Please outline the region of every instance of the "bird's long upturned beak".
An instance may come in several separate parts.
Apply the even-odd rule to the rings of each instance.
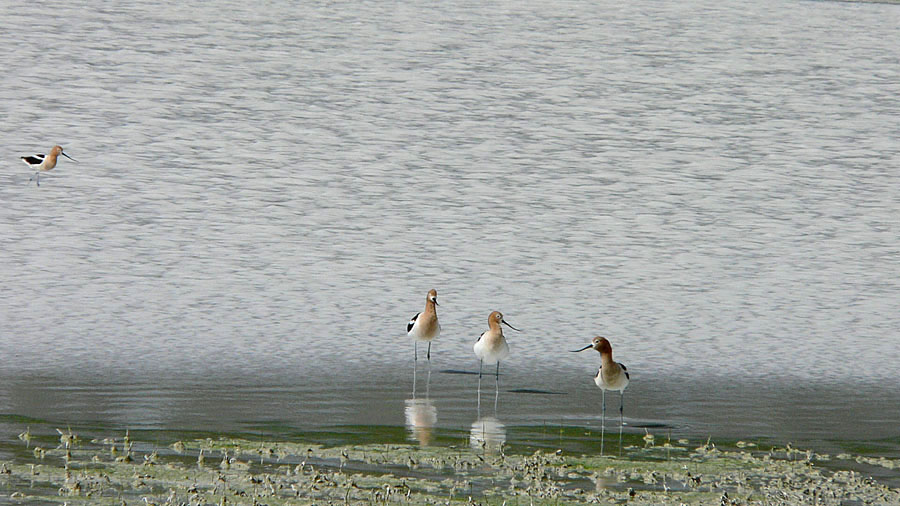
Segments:
[[[67,158],[68,158],[73,161],[77,162],[77,160],[76,160],[65,153],[61,151],[60,154],[61,154]]]
[[[583,348],[578,350],[569,350],[572,352],[579,352],[592,348],[593,346],[591,343]]]
[[[504,320],[501,320],[501,322],[514,330],[519,331],[521,331],[520,330],[514,327]]]

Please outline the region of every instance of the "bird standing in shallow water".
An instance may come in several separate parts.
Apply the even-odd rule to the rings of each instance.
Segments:
[[[500,361],[506,358],[509,354],[509,347],[502,332],[501,323],[508,326],[514,330],[519,331],[503,319],[503,315],[498,311],[494,311],[488,317],[489,329],[483,333],[475,343],[473,348],[476,356],[480,359],[479,378],[481,378],[483,365],[497,363],[496,374],[497,379],[499,382],[499,369]]]
[[[437,298],[437,293],[435,289],[431,289],[428,293],[426,299],[426,303],[424,311],[416,314],[409,322],[407,327],[408,335],[415,340],[414,349],[414,358],[417,362],[417,341],[428,341],[428,348],[426,356],[430,362],[430,355],[431,341],[439,336],[441,328],[436,314]]]
[[[58,157],[60,154],[74,161],[77,161],[65,154],[62,147],[58,145],[53,147],[48,155],[40,154],[33,155],[31,156],[21,157],[24,162],[37,171],[29,180],[29,184],[33,179],[37,179],[37,186],[39,186],[39,172],[52,170],[56,166]]]
[[[624,391],[630,381],[630,376],[625,365],[614,361],[612,355],[612,348],[610,343],[606,338],[598,336],[593,339],[592,343],[579,350],[572,350],[578,352],[593,348],[601,354],[601,366],[594,380],[595,384],[602,390],[601,444],[601,456],[603,452],[603,440],[605,429],[605,412],[606,408],[605,391],[610,390],[620,392],[620,454],[621,452],[622,430],[624,423],[623,413],[624,409]]]

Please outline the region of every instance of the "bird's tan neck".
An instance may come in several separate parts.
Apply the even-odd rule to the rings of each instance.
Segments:
[[[607,368],[613,368],[616,364],[613,359],[611,351],[610,353],[603,353],[601,356],[601,361],[602,367]]]

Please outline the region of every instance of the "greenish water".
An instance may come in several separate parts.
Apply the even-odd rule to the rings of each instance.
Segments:
[[[384,504],[388,503],[569,504],[598,501],[656,504],[665,502],[695,504],[819,503],[824,504],[891,504],[900,501],[900,460],[870,456],[878,453],[877,445],[853,444],[835,455],[761,441],[726,441],[674,439],[647,431],[643,434],[606,434],[605,455],[599,455],[599,433],[589,428],[553,426],[507,427],[507,441],[473,440],[471,432],[436,429],[428,446],[411,443],[409,430],[401,426],[347,426],[308,431],[273,425],[236,433],[158,430],[123,431],[112,427],[63,427],[35,419],[5,415],[1,419],[5,427],[22,426],[18,435],[3,435],[0,445],[0,501],[57,504],[125,504],[144,502],[162,504]]]

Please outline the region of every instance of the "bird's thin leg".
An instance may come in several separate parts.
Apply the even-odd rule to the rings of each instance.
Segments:
[[[480,412],[480,408],[481,386],[481,376],[479,376],[478,384],[477,397],[477,418],[481,418]]]
[[[602,390],[602,399],[601,422],[601,457],[604,451],[605,427],[605,411],[606,407],[605,398],[605,390]]]
[[[497,412],[499,393],[499,382],[498,380],[495,384],[495,393],[494,412],[494,416],[498,415],[497,414]]]
[[[430,362],[430,356],[431,342],[430,340],[428,344],[427,354],[427,358]]]
[[[479,381],[480,381],[482,377],[483,361],[484,360],[480,360],[479,365]]]
[[[414,341],[414,361],[417,361],[417,341]]]
[[[496,366],[496,372],[495,374],[497,378],[498,383],[499,381],[499,368],[500,364],[499,359]]]
[[[416,381],[417,369],[416,364],[414,361],[413,376],[413,388],[412,395],[413,399],[415,399],[416,393]]]
[[[620,420],[619,443],[619,454],[621,457],[622,449],[622,443],[623,439],[622,432],[623,434],[624,417],[623,413],[624,407],[624,391],[620,391]]]

